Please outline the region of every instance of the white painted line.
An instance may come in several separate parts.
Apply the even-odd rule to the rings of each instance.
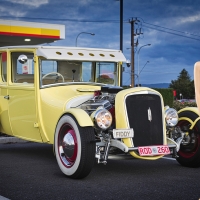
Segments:
[[[176,160],[175,158],[166,157],[162,157],[163,159]]]
[[[0,195],[0,200],[9,200],[9,199],[4,197]]]

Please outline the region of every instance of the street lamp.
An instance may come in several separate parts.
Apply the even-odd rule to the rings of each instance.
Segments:
[[[135,77],[136,75],[137,80],[139,77],[139,75],[138,74],[134,74],[132,71],[131,75],[132,73]],[[134,80],[135,80],[135,79],[134,78]],[[134,84],[135,86],[135,83]],[[139,88],[139,85],[138,86]],[[133,86],[132,85],[132,87],[133,87]]]
[[[140,73],[139,66],[139,55],[141,48],[145,47],[146,46],[150,46],[152,44],[147,44],[142,46],[141,46],[138,51],[137,53],[138,67],[138,87],[139,85],[140,80],[139,77]]]
[[[148,60],[140,71],[139,74],[140,76],[140,74],[145,67],[149,62]]]
[[[96,35],[94,33],[86,32],[82,32],[78,34],[76,38],[76,48],[77,46],[77,40],[79,36],[79,35],[84,34],[89,34],[93,36]]]
[[[119,1],[120,3],[120,49],[123,53],[123,0],[116,0],[114,1]],[[121,76],[120,80],[120,84],[121,86],[123,81],[122,78],[122,70],[119,71],[121,71],[120,76]]]
[[[120,49],[123,53],[123,0],[114,0],[116,1],[120,1]]]

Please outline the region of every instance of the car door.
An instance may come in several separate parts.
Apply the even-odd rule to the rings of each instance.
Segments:
[[[39,129],[37,125],[37,114],[36,95],[34,81],[34,66],[35,68],[34,59],[34,52],[28,51],[10,51],[10,80],[8,86],[8,105],[9,117],[13,134],[13,135],[24,139],[38,142],[42,141]]]
[[[2,50],[1,52],[0,50],[0,69],[1,67],[0,74],[1,74],[0,77],[0,129],[1,133],[5,133],[11,135],[13,134],[11,129],[8,112],[8,103],[7,98],[6,100],[8,93],[7,95],[8,90],[7,73],[8,69],[7,68],[7,54],[6,50]]]

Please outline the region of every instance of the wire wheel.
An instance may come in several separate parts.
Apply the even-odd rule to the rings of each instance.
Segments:
[[[177,161],[182,165],[188,167],[199,167],[200,165],[200,121],[197,121],[197,122],[192,129],[189,128],[193,125],[192,124],[199,116],[191,111],[184,111],[178,114],[180,119],[178,123],[178,126],[180,126],[181,130],[188,128],[189,130],[189,137],[187,138],[187,142],[186,144],[182,143],[179,150],[178,155]]]

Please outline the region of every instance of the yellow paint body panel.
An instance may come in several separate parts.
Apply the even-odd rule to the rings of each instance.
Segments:
[[[3,133],[7,133],[9,135],[13,135],[10,124],[8,112],[8,101],[4,99],[4,96],[8,95],[7,94],[7,84],[5,84],[1,83],[0,86],[0,122],[1,120],[0,127],[0,131]]]
[[[178,111],[178,113],[180,113],[186,111],[192,112],[198,115],[199,117],[196,118],[195,121],[193,121],[189,118],[187,117],[183,117],[179,118],[179,121],[183,120],[187,121],[191,124],[190,129],[191,131],[193,129],[196,124],[200,119],[199,111],[197,107],[187,107],[185,108],[184,108]]]
[[[37,118],[37,111],[35,101],[36,99],[34,87],[32,86],[25,88],[18,87],[12,86],[14,87],[9,87],[8,91],[9,97],[10,95],[9,104],[9,110],[8,108],[13,135],[21,138],[38,142],[41,142],[41,136],[39,130],[36,128],[34,128],[34,123],[38,121]]]
[[[72,114],[76,119],[81,127],[90,126],[92,126],[93,128],[94,124],[91,119],[89,115],[83,110],[82,109],[70,108],[72,109],[67,109],[65,113],[63,114]]]
[[[198,115],[200,115],[197,107],[188,107],[184,108],[178,111],[178,113],[185,111],[190,111],[196,113]]]
[[[39,112],[40,120],[39,124],[40,130],[42,125],[42,132],[41,130],[43,141],[49,142],[53,144],[54,140],[54,135],[56,126],[61,116],[68,113],[73,115],[79,123],[80,126],[93,126],[93,122],[91,120],[89,116],[84,110],[73,108],[67,109],[66,107],[67,103],[71,100],[79,97],[85,95],[91,94],[91,92],[80,92],[76,89],[81,87],[80,86],[71,85],[67,86],[60,86],[42,89],[39,91],[40,101],[39,99],[40,114]],[[82,86],[82,88],[91,88],[91,86]],[[93,87],[97,89],[98,91],[99,87],[95,86]]]

